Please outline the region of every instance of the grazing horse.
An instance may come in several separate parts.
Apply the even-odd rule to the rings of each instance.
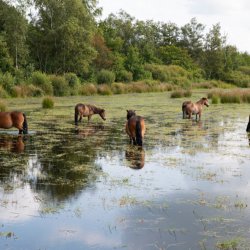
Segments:
[[[199,114],[199,118],[200,120],[201,116],[202,109],[204,105],[208,107],[209,107],[208,99],[204,97],[195,103],[190,102],[192,101],[187,101],[182,104],[183,117],[184,119],[184,115],[188,115],[188,118],[191,119],[192,114],[195,114],[196,116],[196,121]]]
[[[249,115],[249,120],[246,130],[248,132],[250,132],[250,117]]]
[[[134,145],[142,146],[143,142],[143,140],[146,128],[144,119],[140,116],[137,116],[134,110],[127,110],[127,114],[126,131],[130,138],[130,143],[132,143],[132,140]]]
[[[84,117],[88,117],[88,123],[90,120],[92,115],[97,114],[99,114],[103,120],[106,120],[105,115],[105,110],[100,108],[95,107],[97,106],[86,104],[82,104],[80,103],[75,106],[75,125],[78,125],[78,122],[81,122],[83,116]],[[78,115],[80,116],[79,121],[78,119]]]
[[[14,127],[15,127],[19,130],[19,134],[28,134],[28,126],[26,117],[24,113],[18,111],[14,111],[12,112],[0,112],[0,128],[8,129]]]

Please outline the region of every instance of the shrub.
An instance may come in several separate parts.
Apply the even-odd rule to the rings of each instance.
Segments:
[[[218,104],[220,100],[219,96],[215,95],[213,96],[212,97],[212,104]]]
[[[80,83],[79,79],[75,73],[67,73],[66,75],[65,73],[65,78],[68,84],[70,89],[69,92],[70,90],[70,95],[77,95],[80,87]]]
[[[115,94],[120,94],[127,93],[128,91],[127,83],[126,85],[122,83],[112,83],[111,88],[112,92]]]
[[[116,81],[121,82],[131,82],[133,79],[133,74],[131,72],[124,70],[119,71],[116,75]]]
[[[54,106],[54,102],[52,98],[53,97],[45,97],[42,102],[42,107],[45,109],[52,109]]]
[[[240,103],[241,101],[241,100],[240,96],[229,94],[223,94],[220,99],[221,99],[221,103]]]
[[[90,96],[91,95],[96,95],[97,93],[97,87],[93,84],[85,84],[81,86],[79,90],[79,94],[82,95]]]
[[[38,87],[31,84],[27,85],[25,84],[21,84],[21,85],[13,87],[12,92],[11,90],[11,95],[14,97],[34,97],[43,96],[44,93],[42,89]]]
[[[45,94],[52,95],[53,93],[53,87],[49,78],[47,75],[39,71],[35,71],[37,72],[33,72],[30,80],[32,84],[40,88],[44,91]]]
[[[7,98],[8,96],[8,95],[5,89],[0,85],[0,98]]]
[[[8,72],[4,73],[6,74],[0,74],[0,85],[2,85],[5,90],[10,94],[11,92],[11,90],[15,84],[15,80],[13,76]]]
[[[181,90],[175,90],[177,91],[173,91],[170,96],[172,98],[179,98],[183,97],[183,91]]]
[[[190,90],[186,90],[183,92],[183,96],[186,97],[191,97],[192,95],[192,91]]]
[[[55,96],[65,96],[69,95],[70,91],[69,90],[69,86],[64,77],[61,76],[51,75],[50,78],[53,88],[53,92]]]
[[[112,95],[112,92],[110,86],[109,86],[106,84],[101,84],[103,85],[99,85],[97,90],[100,95]]]
[[[110,84],[114,82],[115,80],[115,75],[112,71],[106,70],[101,70],[97,75],[97,83],[100,84]]]
[[[3,112],[7,110],[6,104],[4,102],[0,101],[0,112]]]

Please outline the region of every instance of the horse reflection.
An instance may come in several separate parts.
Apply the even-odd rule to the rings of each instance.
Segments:
[[[75,131],[75,132],[79,137],[83,137],[84,138],[96,135],[97,133],[104,130],[104,126],[102,125],[87,125],[86,127],[79,129],[78,127]]]
[[[18,138],[7,136],[0,137],[0,150],[3,150],[16,153],[20,153],[24,152],[25,146],[23,136],[19,135],[21,136],[16,137]]]
[[[140,169],[144,167],[145,161],[145,152],[143,148],[139,147],[137,148],[131,147],[127,149],[125,153],[125,156],[128,163],[128,166],[133,169]]]
[[[249,115],[249,120],[246,130],[248,132],[250,132],[250,117]]]

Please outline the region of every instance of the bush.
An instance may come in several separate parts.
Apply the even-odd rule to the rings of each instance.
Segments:
[[[53,97],[45,97],[42,102],[42,108],[47,109],[52,109],[54,106],[54,102],[52,98]]]
[[[100,95],[112,95],[112,92],[110,86],[109,86],[106,84],[101,84],[103,85],[99,85],[97,90]]]
[[[119,71],[116,75],[116,81],[121,82],[131,82],[133,79],[133,74],[131,72],[124,70]]]
[[[11,92],[11,90],[15,84],[15,80],[13,76],[8,72],[4,73],[6,74],[0,74],[0,85],[2,85],[5,90],[10,94]]]
[[[112,71],[106,70],[101,70],[97,75],[97,83],[100,84],[110,84],[114,82],[115,80],[115,75]]]
[[[68,84],[70,89],[69,92],[70,90],[70,95],[77,95],[79,91],[80,86],[80,82],[79,79],[75,73],[67,73],[66,75],[65,73],[65,78]]]
[[[5,89],[0,85],[0,98],[7,98],[8,96],[8,95]]]
[[[213,95],[215,96],[212,96],[212,104],[218,104],[220,100],[220,99],[217,95]]]
[[[128,91],[128,89],[127,84],[119,83],[112,83],[111,88],[111,89],[114,94],[120,94],[127,93]]]
[[[55,96],[65,96],[69,95],[70,92],[68,83],[66,82],[65,78],[61,76],[51,75],[50,78],[53,88],[53,92]]]
[[[85,84],[81,86],[79,90],[79,94],[82,95],[90,96],[92,95],[96,95],[97,93],[97,87],[93,84]]]
[[[177,91],[173,91],[170,96],[172,98],[176,98],[187,97],[191,97],[192,95],[192,94],[191,90],[175,90]]]
[[[32,84],[40,88],[44,91],[45,94],[49,95],[53,95],[53,88],[50,80],[48,76],[45,74],[39,71],[35,71],[37,72],[33,72],[30,80]]]
[[[0,112],[5,112],[7,109],[6,104],[4,102],[0,101]]]
[[[30,85],[22,84],[21,85],[13,87],[11,93],[13,97],[36,97],[43,96],[44,93],[42,89],[31,84]]]

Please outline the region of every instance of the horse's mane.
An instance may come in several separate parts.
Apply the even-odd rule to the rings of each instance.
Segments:
[[[97,114],[98,112],[98,114],[104,109],[99,108],[94,105],[90,105],[90,103],[88,106],[93,112]]]

